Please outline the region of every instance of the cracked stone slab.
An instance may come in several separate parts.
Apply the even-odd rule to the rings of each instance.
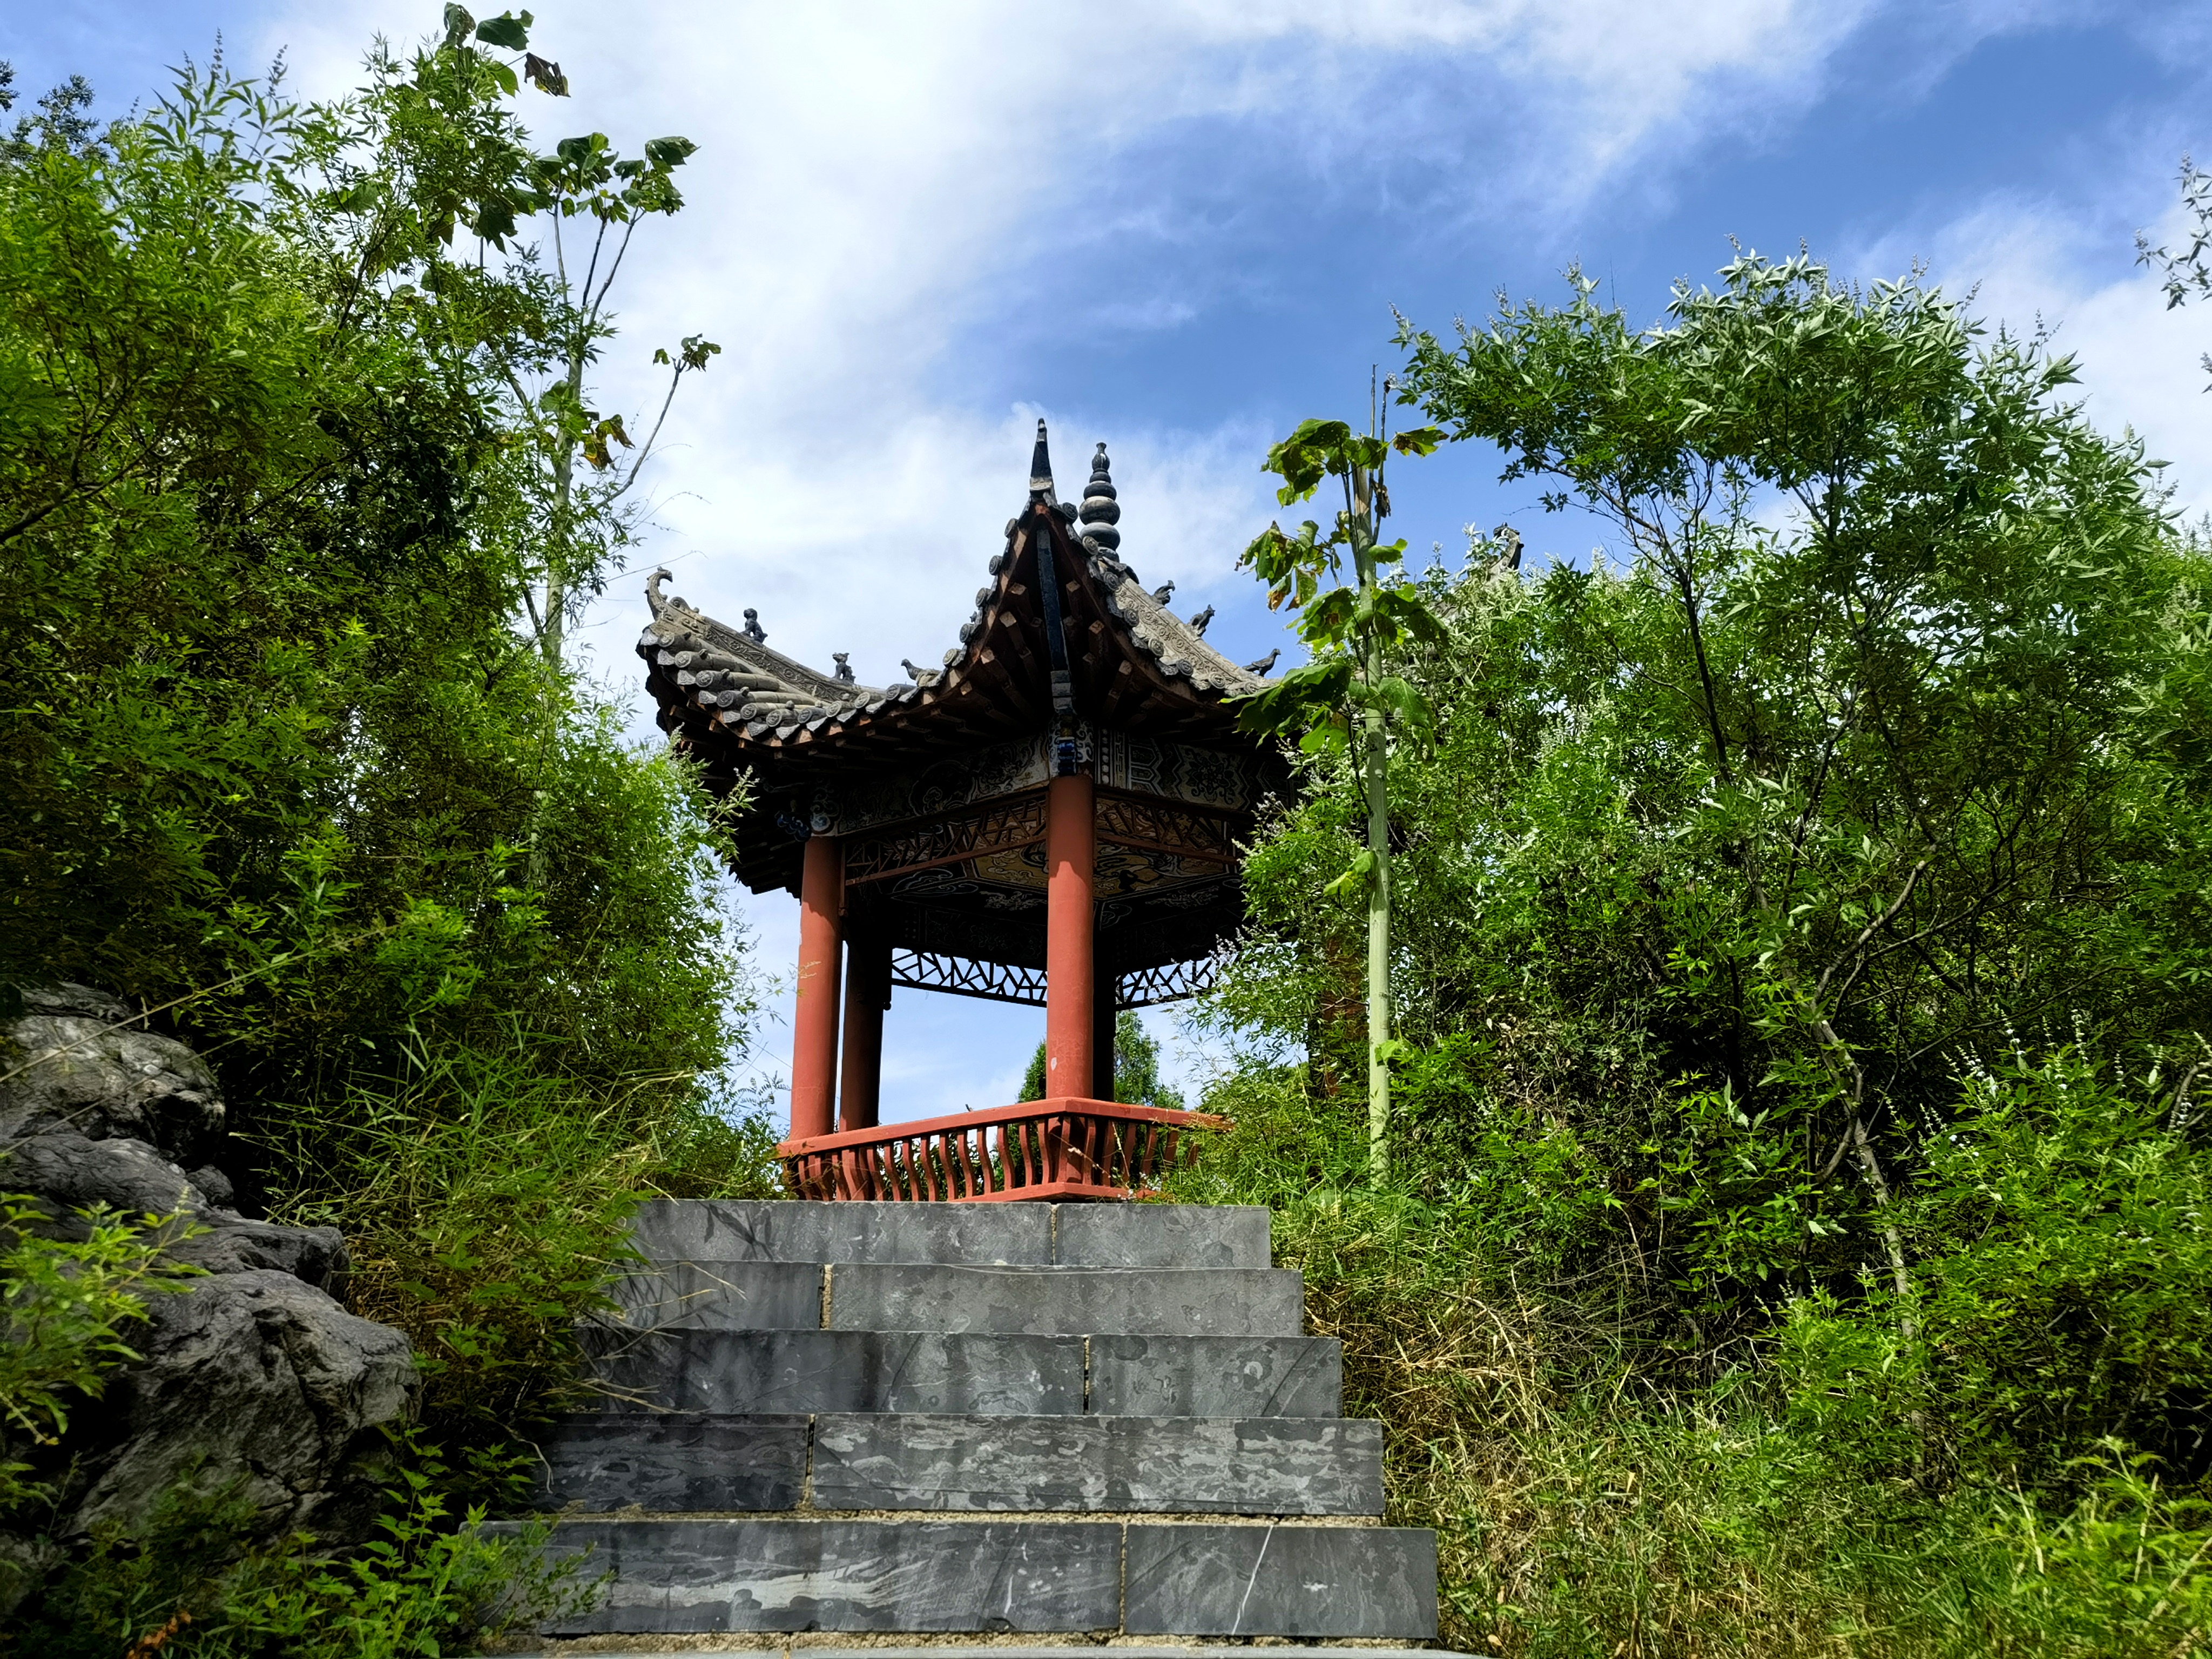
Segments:
[[[807,1659],[1078,1659],[1070,1644],[1029,1646],[994,1642],[988,1644],[936,1644],[918,1647],[876,1646],[848,1648],[809,1644],[803,1650]],[[1352,1653],[1340,1646],[1311,1646],[1270,1643],[1262,1659],[1481,1659],[1477,1656],[1431,1647],[1395,1647],[1376,1644],[1363,1644]],[[1116,1641],[1110,1659],[1255,1659],[1250,1644],[1223,1645],[1188,1643],[1146,1644]],[[625,1649],[621,1659],[694,1659],[697,1649],[684,1652]],[[513,1655],[512,1659],[555,1659],[551,1654]]]
[[[1270,1266],[1270,1213],[1265,1207],[1129,1203],[1056,1206],[1055,1260],[1060,1265],[1102,1267],[1200,1267],[1266,1268]]]
[[[1129,1633],[1423,1639],[1433,1638],[1437,1626],[1435,1534],[1425,1529],[1338,1527],[1133,1523],[1127,1527],[1123,1628]]]
[[[774,1510],[796,1508],[801,1500],[806,1464],[808,1419],[803,1415],[732,1417],[623,1413],[574,1415],[556,1425],[542,1443],[539,1503],[549,1509],[580,1502],[586,1510],[611,1510],[635,1504],[648,1511]]]
[[[601,1329],[587,1333],[590,1376],[611,1395],[603,1409],[726,1413],[835,1413],[930,1412],[985,1415],[1079,1413],[1085,1409],[1085,1352],[1081,1337],[873,1331],[662,1329],[642,1332]]]
[[[1165,1417],[1274,1417],[1337,1418],[1342,1412],[1341,1346],[1335,1339],[1293,1336],[1174,1336],[1121,1334],[1093,1336],[1089,1343],[1089,1409],[1096,1413]]]
[[[1077,1659],[1069,1644],[1028,1646],[995,1642],[970,1645],[948,1642],[915,1647],[878,1645],[849,1648],[809,1644],[803,1650],[807,1659]],[[1271,1642],[1262,1659],[1481,1659],[1477,1656],[1431,1647],[1395,1647],[1368,1643],[1350,1654],[1343,1646],[1314,1646]],[[1250,1644],[1224,1645],[1181,1642],[1148,1644],[1117,1641],[1112,1648],[1111,1659],[1255,1659]],[[696,1651],[625,1650],[621,1659],[692,1659]],[[544,1653],[513,1655],[512,1659],[555,1659],[551,1654]]]
[[[1057,1334],[1103,1334],[1297,1335],[1303,1330],[1300,1275],[1289,1270],[1211,1268],[975,1267],[899,1265],[858,1265],[832,1269],[829,1325],[833,1328]]]
[[[1052,1208],[1037,1203],[992,1205],[801,1200],[660,1200],[642,1204],[632,1221],[632,1243],[649,1261],[763,1261],[796,1263],[945,1263],[977,1265],[1048,1264],[1053,1261]]]
[[[812,1501],[821,1509],[1182,1513],[1216,1510],[1244,1515],[1381,1515],[1383,1506],[1382,1425],[1370,1421],[1273,1418],[1247,1419],[1081,1416],[996,1418],[903,1414],[822,1416],[816,1420],[811,1483]]]
[[[613,1574],[593,1609],[548,1621],[541,1634],[836,1631],[1080,1632],[1115,1627],[1120,1618],[1121,1527],[1114,1523],[994,1522],[987,1522],[692,1519],[556,1523],[547,1553],[557,1556],[588,1552],[584,1575]]]
[[[689,1261],[684,1260],[627,1275],[615,1281],[612,1291],[623,1325],[634,1329],[700,1328],[730,1330],[820,1328],[823,1268],[815,1264],[731,1261]]]

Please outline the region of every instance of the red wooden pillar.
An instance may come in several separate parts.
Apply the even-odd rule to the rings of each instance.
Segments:
[[[878,1124],[884,1014],[890,1000],[890,946],[888,936],[874,927],[855,927],[848,940],[842,1068],[839,1096],[838,1127],[842,1131],[872,1127]]]
[[[1115,1034],[1117,1017],[1115,978],[1102,949],[1094,951],[1093,970],[1092,1080],[1089,1093],[1093,1099],[1115,1101]]]
[[[800,893],[801,908],[791,1091],[791,1133],[793,1139],[805,1139],[832,1133],[838,1053],[840,945],[842,877],[842,848],[837,837],[817,834],[805,842]]]
[[[1048,784],[1047,836],[1048,890],[1046,1097],[1086,1095],[1092,1085],[1094,1044],[1094,884],[1096,854],[1094,781],[1087,775],[1056,777]]]

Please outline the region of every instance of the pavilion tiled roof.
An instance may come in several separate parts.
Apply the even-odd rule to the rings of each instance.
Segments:
[[[1036,705],[1049,693],[1031,683],[1042,654],[1024,641],[1038,625],[1032,548],[1040,523],[1048,527],[1058,567],[1071,587],[1085,589],[1145,673],[1146,712],[1183,717],[1227,734],[1225,700],[1248,695],[1267,684],[1261,674],[1231,663],[1144,586],[1118,553],[1118,515],[1102,443],[1082,509],[1053,501],[1050,477],[1032,480],[1033,501],[1040,495],[1051,512],[1041,521],[1033,513],[1007,521],[1005,546],[989,562],[990,581],[977,592],[975,610],[937,669],[921,669],[908,680],[878,688],[819,672],[768,647],[755,622],[738,629],[661,592],[667,572],[655,571],[646,589],[653,618],[637,643],[666,728],[684,727],[773,766],[772,751],[849,747],[843,739],[903,731],[902,746],[937,736],[933,712],[940,706],[958,706],[946,737],[966,742],[994,712],[1034,726]],[[1129,710],[1095,707],[1089,712],[1111,719]]]

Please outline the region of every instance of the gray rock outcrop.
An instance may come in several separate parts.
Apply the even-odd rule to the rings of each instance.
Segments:
[[[149,1318],[125,1336],[142,1358],[112,1376],[102,1398],[79,1405],[61,1447],[31,1449],[34,1472],[58,1493],[51,1513],[1,1520],[0,1562],[39,1563],[104,1522],[133,1523],[179,1480],[202,1489],[233,1488],[250,1504],[264,1537],[307,1531],[335,1544],[364,1537],[377,1511],[386,1429],[409,1419],[419,1383],[404,1334],[348,1312],[341,1304],[348,1256],[337,1229],[283,1227],[240,1216],[222,1162],[227,1131],[225,1106],[211,1071],[185,1043],[125,1024],[132,1012],[116,1000],[80,986],[26,992],[24,1012],[0,1030],[1,1190],[33,1195],[49,1237],[83,1238],[90,1225],[78,1212],[100,1203],[129,1214],[168,1216],[167,1255],[205,1271],[180,1294],[149,1297]],[[0,1616],[29,1590],[31,1573],[0,1571]]]

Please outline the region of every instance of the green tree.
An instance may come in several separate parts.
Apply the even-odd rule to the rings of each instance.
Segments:
[[[1432,732],[1433,714],[1428,699],[1391,665],[1391,658],[1413,642],[1437,641],[1441,630],[1413,585],[1391,568],[1402,562],[1406,542],[1379,543],[1378,526],[1390,508],[1383,472],[1390,453],[1427,454],[1444,436],[1435,428],[1358,436],[1345,422],[1309,420],[1268,453],[1262,469],[1285,479],[1277,496],[1283,506],[1311,499],[1328,477],[1340,480],[1344,503],[1327,533],[1310,519],[1292,536],[1274,524],[1249,544],[1240,560],[1267,585],[1270,610],[1291,604],[1312,659],[1243,702],[1239,721],[1247,730],[1270,735],[1296,734],[1307,754],[1349,753],[1366,802],[1365,844],[1329,890],[1364,890],[1366,900],[1366,1060],[1370,1170],[1378,1182],[1388,1175],[1392,1059],[1390,835],[1388,783],[1393,724],[1418,742]],[[1353,584],[1341,584],[1343,556],[1350,553]]]
[[[587,376],[617,331],[610,302],[638,225],[651,216],[673,216],[684,204],[673,174],[697,149],[682,136],[649,139],[636,157],[621,155],[600,132],[571,137],[538,154],[511,103],[525,79],[547,96],[567,97],[569,80],[560,66],[529,51],[531,15],[510,13],[478,23],[459,5],[445,6],[442,32],[402,62],[380,47],[369,58],[370,83],[319,123],[313,155],[325,197],[356,218],[333,251],[355,288],[378,286],[430,309],[440,326],[424,334],[464,372],[487,377],[505,400],[504,420],[526,443],[529,462],[516,473],[529,523],[533,580],[520,596],[546,661],[559,667],[574,611],[602,589],[608,562],[641,527],[634,493],[684,376],[703,369],[721,348],[697,334],[653,357],[669,372],[660,405],[641,441],[633,440],[623,415],[602,411]],[[533,221],[543,221],[550,250],[518,240]],[[572,247],[578,219],[588,233]]]
[[[1120,1102],[1150,1104],[1172,1109],[1183,1109],[1184,1101],[1179,1092],[1162,1084],[1159,1074],[1159,1042],[1146,1030],[1140,1016],[1133,1010],[1124,1009],[1116,1013],[1114,1039],[1114,1099]],[[1019,1098],[1024,1101],[1042,1098],[1045,1087],[1045,1046],[1041,1041],[1025,1073]]]
[[[2179,174],[2180,202],[2189,221],[2186,242],[2178,250],[2166,245],[2153,245],[2147,232],[2138,231],[2136,239],[2138,263],[2154,270],[2159,275],[2170,311],[2192,300],[2212,296],[2212,173],[2198,167],[2187,154],[2181,159]],[[2212,373],[2212,353],[2202,359],[2209,374]]]
[[[2158,1054],[2187,1046],[2194,1000],[2137,979],[2143,960],[2172,962],[2191,879],[2135,881],[2172,835],[2193,844],[2179,779],[2137,766],[2131,739],[2197,588],[2197,562],[2174,558],[2146,491],[2140,449],[2106,441],[2057,398],[2073,367],[2002,336],[1989,345],[1942,295],[1906,284],[1852,291],[1807,258],[1775,264],[1745,255],[1714,291],[1678,288],[1666,326],[1638,333],[1579,278],[1570,306],[1514,309],[1447,346],[1407,326],[1405,391],[1456,436],[1498,444],[1510,479],[1542,479],[1613,523],[1635,561],[1625,578],[1558,570],[1539,586],[1479,581],[1460,600],[1476,632],[1431,681],[1460,738],[1519,774],[1465,878],[1493,893],[1552,866],[1519,906],[1540,962],[1565,966],[1547,916],[1589,927],[1617,957],[1602,970],[1683,1083],[1680,1107],[1717,1155],[1653,1182],[1713,1183],[1696,1201],[1721,1210],[1711,1228],[1769,1270],[1817,1238],[1838,1165],[1856,1171],[1894,1284],[1908,1283],[1903,1234],[1885,1212],[1959,1059],[2003,1030],[2092,1008]],[[1464,816],[1490,817],[1499,793],[1460,777]],[[1470,894],[1450,908],[1503,919],[1498,902]],[[1504,746],[1483,729],[1510,708]]]
[[[16,1456],[58,1445],[74,1409],[99,1399],[118,1364],[140,1358],[128,1340],[147,1313],[147,1296],[180,1291],[199,1270],[171,1263],[161,1252],[179,1231],[174,1218],[128,1218],[99,1207],[82,1212],[71,1224],[82,1238],[46,1237],[48,1212],[27,1194],[0,1194],[0,1524],[15,1520],[18,1510],[52,1494],[47,1484],[30,1478],[38,1467]],[[0,1595],[11,1589],[3,1576],[14,1564],[0,1560]]]

